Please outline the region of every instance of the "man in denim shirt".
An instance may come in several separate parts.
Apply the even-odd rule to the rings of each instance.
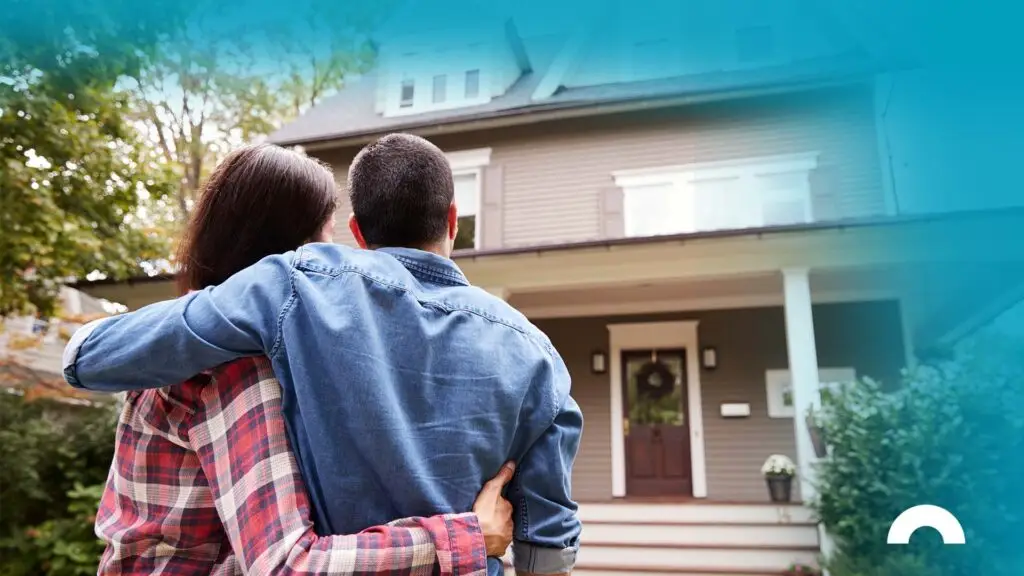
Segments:
[[[284,390],[283,407],[293,445],[315,506],[318,532],[352,532],[397,518],[470,510],[479,487],[510,458],[519,464],[507,496],[516,508],[514,559],[517,574],[569,574],[574,566],[581,526],[570,492],[571,470],[582,432],[582,414],[569,394],[571,377],[548,338],[507,303],[470,284],[449,256],[458,230],[451,169],[441,151],[420,137],[391,134],[364,148],[350,168],[349,185],[354,214],[349,225],[363,251],[332,244],[309,244],[291,253],[266,258],[216,287],[87,325],[74,335],[65,352],[65,378],[74,386],[97,391],[120,391],[167,386],[241,356],[268,354]],[[499,559],[489,560],[489,574],[503,573]]]

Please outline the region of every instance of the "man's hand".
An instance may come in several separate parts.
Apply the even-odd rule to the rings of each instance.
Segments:
[[[499,557],[503,556],[511,544],[513,535],[512,506],[502,495],[502,489],[513,477],[516,465],[512,462],[507,462],[500,470],[497,475],[485,484],[474,503],[473,512],[477,515],[484,537],[487,555],[491,557]]]

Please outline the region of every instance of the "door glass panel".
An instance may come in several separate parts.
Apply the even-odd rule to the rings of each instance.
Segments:
[[[684,355],[678,352],[664,353],[628,354],[625,360],[627,384],[627,401],[629,409],[629,420],[631,425],[659,425],[684,426]]]

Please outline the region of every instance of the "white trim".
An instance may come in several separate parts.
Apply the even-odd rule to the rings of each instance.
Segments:
[[[691,311],[775,307],[781,307],[785,303],[782,294],[760,294],[762,295],[713,297],[703,298],[684,298],[644,301],[619,301],[597,304],[574,304],[543,306],[517,306],[518,310],[530,319],[566,318]],[[888,291],[832,291],[813,293],[813,303],[840,303],[896,300],[900,297],[895,293]]]
[[[489,165],[493,148],[488,147],[486,148],[471,149],[447,152],[445,154],[453,172],[459,172],[482,168]]]
[[[617,171],[612,173],[613,180],[624,192],[624,220],[625,234],[629,237],[719,229],[723,226],[711,221],[697,221],[698,207],[708,203],[709,199],[697,194],[696,187],[698,183],[719,179],[735,180],[739,186],[736,192],[750,198],[737,199],[718,199],[719,202],[743,202],[744,206],[750,202],[760,205],[743,211],[742,226],[754,228],[765,226],[764,213],[772,202],[763,196],[758,183],[764,177],[781,174],[800,175],[803,181],[799,188],[790,191],[798,195],[791,199],[799,202],[802,207],[801,222],[810,222],[814,219],[812,193],[809,174],[817,165],[817,151],[793,154],[742,158],[678,165]],[[651,216],[652,198],[643,199],[638,196],[644,188],[657,190],[656,204],[662,205],[660,214],[667,210],[669,219],[652,228],[647,224],[635,225],[639,215],[642,221]],[[734,228],[737,222],[723,225]],[[642,208],[635,204],[640,200]]]
[[[625,443],[623,433],[623,409],[621,353],[628,350],[658,348],[684,348],[686,352],[688,411],[690,431],[693,497],[704,499],[707,495],[707,485],[699,358],[698,321],[678,321],[625,324],[609,324],[609,365],[611,404],[612,488],[613,497],[626,497]]]
[[[798,472],[802,498],[806,501],[811,501],[816,497],[814,465],[817,459],[811,438],[803,417],[812,407],[820,406],[820,386],[809,275],[808,268],[788,268],[781,271],[783,276],[784,310],[787,356],[791,380],[794,413],[799,415],[793,419]]]
[[[817,160],[820,153],[816,151],[800,153],[742,158],[666,166],[660,166],[613,171],[611,174],[617,187],[632,187],[689,181],[693,179],[693,173],[708,173],[711,178],[717,177],[722,171],[732,175],[741,172],[763,174],[782,172],[810,171],[817,167]]]

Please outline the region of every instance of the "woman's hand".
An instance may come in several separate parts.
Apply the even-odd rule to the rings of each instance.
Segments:
[[[511,544],[513,535],[512,506],[502,495],[503,488],[512,479],[516,465],[512,462],[507,462],[501,469],[495,477],[485,483],[474,504],[473,511],[477,515],[484,537],[487,555],[491,557],[502,557]]]

